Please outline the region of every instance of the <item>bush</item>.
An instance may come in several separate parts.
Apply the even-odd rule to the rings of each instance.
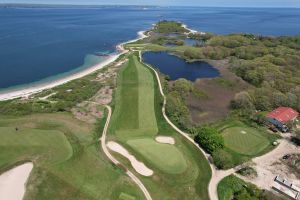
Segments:
[[[257,173],[254,168],[250,167],[246,166],[248,167],[245,167],[237,171],[237,173],[243,176],[255,176],[256,178],[257,174]]]
[[[228,169],[234,166],[234,164],[233,160],[232,155],[225,151],[226,150],[220,149],[216,151],[212,153],[212,155],[214,163],[219,169]]]
[[[218,129],[207,127],[202,127],[197,129],[197,134],[195,138],[195,142],[199,144],[203,149],[209,153],[213,153],[215,151],[224,147],[224,139],[222,135],[216,130]]]
[[[168,93],[166,97],[167,97],[166,112],[167,114],[173,122],[174,122],[181,128],[185,129],[189,126],[190,122],[189,111],[188,107],[185,105],[185,101],[182,97],[179,92],[175,91],[171,91],[173,92]]]

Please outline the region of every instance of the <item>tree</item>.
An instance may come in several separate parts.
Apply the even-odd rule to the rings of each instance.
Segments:
[[[199,144],[200,146],[204,148],[204,150],[208,152],[208,153],[212,153],[215,151],[224,147],[224,139],[222,135],[214,128],[208,127],[200,127],[202,128],[198,128],[198,133],[195,138],[195,142]]]
[[[212,154],[213,160],[215,165],[220,169],[228,169],[234,166],[234,164],[233,160],[232,155],[225,151],[226,150],[221,149],[214,151]]]
[[[188,107],[185,104],[184,100],[181,96],[179,92],[175,91],[173,91],[167,94],[167,98],[166,111],[171,120],[178,124],[181,128],[185,129],[189,126],[190,122],[190,116]]]
[[[269,98],[266,96],[257,96],[255,99],[255,106],[257,110],[265,111],[270,110],[272,106],[271,106]]]
[[[285,95],[283,93],[279,92],[275,92],[274,94],[273,92],[272,99],[273,107],[277,107],[286,105],[287,99]]]
[[[233,101],[231,102],[231,106],[236,109],[253,109],[254,107],[250,96],[248,92],[244,91],[241,92],[236,94]]]
[[[259,200],[258,199],[253,197],[248,193],[246,189],[242,189],[242,190],[238,192],[233,196],[235,196],[234,199],[237,200],[257,200],[255,199]]]
[[[177,80],[173,83],[173,85],[172,89],[178,92],[182,97],[186,97],[191,93],[193,89],[193,85],[192,82],[189,81],[183,78],[181,78]]]

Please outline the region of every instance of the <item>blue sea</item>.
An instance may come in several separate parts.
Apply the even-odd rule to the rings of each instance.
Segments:
[[[97,56],[97,53],[112,53],[116,51],[115,46],[120,43],[135,38],[138,31],[148,29],[156,22],[163,19],[180,21],[199,31],[212,32],[219,34],[240,33],[251,33],[276,36],[287,35],[300,35],[300,9],[274,9],[242,8],[206,8],[198,7],[194,8],[184,7],[135,7],[129,6],[118,7],[87,7],[27,8],[18,7],[12,8],[0,8],[0,89],[9,89],[22,86],[23,87],[31,83],[42,82],[55,79],[88,67],[105,59],[105,57]]]

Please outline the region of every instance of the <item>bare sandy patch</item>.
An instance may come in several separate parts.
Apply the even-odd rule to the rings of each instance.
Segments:
[[[296,146],[292,143],[286,140],[280,140],[278,147],[272,151],[260,157],[254,158],[251,165],[257,172],[258,176],[254,178],[239,176],[243,179],[252,183],[263,189],[271,190],[274,183],[274,178],[278,175],[289,180],[295,185],[300,186],[300,181],[295,173],[297,171],[292,171],[288,168],[287,164],[283,162],[282,157],[287,154],[291,154],[300,153],[300,148]]]
[[[26,163],[24,164],[16,167],[0,175],[0,199],[18,200],[22,200],[25,193],[25,187],[26,183],[31,171],[33,168],[33,163]]]
[[[170,144],[174,145],[175,143],[175,139],[173,137],[163,136],[158,136],[155,138],[156,142],[166,144]]]
[[[153,171],[146,166],[145,165],[145,164],[139,161],[131,154],[127,151],[124,147],[117,143],[112,141],[110,141],[107,143],[107,147],[111,150],[120,154],[125,157],[130,161],[133,168],[140,174],[144,176],[149,176],[153,175]]]

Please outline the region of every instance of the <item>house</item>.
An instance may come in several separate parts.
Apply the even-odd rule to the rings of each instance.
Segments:
[[[280,107],[267,114],[267,120],[283,132],[287,132],[288,131],[288,127],[286,125],[288,122],[293,121],[299,116],[299,113],[291,108],[287,107]]]

